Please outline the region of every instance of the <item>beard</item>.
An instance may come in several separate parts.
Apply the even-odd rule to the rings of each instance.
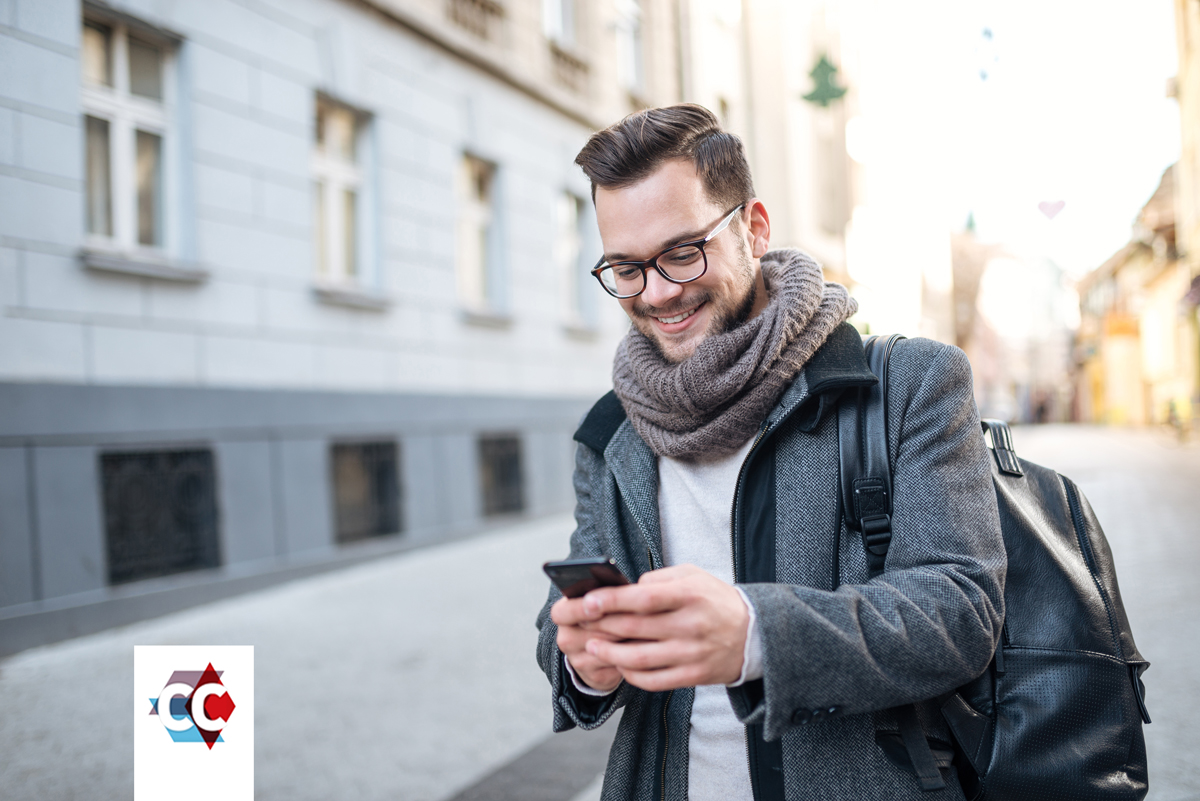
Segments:
[[[668,307],[654,307],[635,301],[632,307],[632,322],[651,343],[660,357],[666,362],[679,363],[690,357],[702,341],[716,334],[727,333],[736,329],[747,322],[757,299],[757,289],[753,264],[745,249],[739,251],[738,265],[740,297],[726,297],[715,300],[712,290],[702,290],[693,295],[685,295]],[[711,319],[705,331],[693,341],[693,345],[686,353],[670,352],[664,348],[664,343],[650,318],[658,318],[675,316],[685,309],[698,307],[702,304],[708,304],[711,314]]]

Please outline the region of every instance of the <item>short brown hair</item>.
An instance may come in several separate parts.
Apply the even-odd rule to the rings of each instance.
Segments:
[[[597,187],[618,188],[634,184],[654,171],[666,161],[674,159],[690,159],[704,184],[708,196],[714,203],[730,209],[754,196],[751,173],[740,137],[722,130],[718,119],[708,108],[695,104],[681,104],[636,112],[592,136],[574,160],[591,180],[593,202]]]

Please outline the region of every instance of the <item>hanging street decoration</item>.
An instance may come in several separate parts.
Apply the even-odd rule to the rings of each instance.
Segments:
[[[837,85],[836,75],[839,69],[827,59],[826,54],[822,53],[815,66],[809,74],[813,79],[815,86],[812,92],[803,96],[804,100],[826,109],[833,102],[842,98],[846,94],[847,88]]]

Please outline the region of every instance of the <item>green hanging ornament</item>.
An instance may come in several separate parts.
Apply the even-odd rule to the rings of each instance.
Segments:
[[[837,85],[836,78],[838,68],[829,61],[826,54],[822,53],[810,74],[815,84],[814,90],[808,94],[803,96],[804,100],[819,106],[826,108],[833,102],[843,97],[848,89]]]

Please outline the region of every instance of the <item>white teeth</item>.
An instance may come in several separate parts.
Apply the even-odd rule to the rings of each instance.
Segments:
[[[672,324],[680,322],[695,313],[695,309],[687,312],[673,317],[663,318],[655,318],[664,324]]]

